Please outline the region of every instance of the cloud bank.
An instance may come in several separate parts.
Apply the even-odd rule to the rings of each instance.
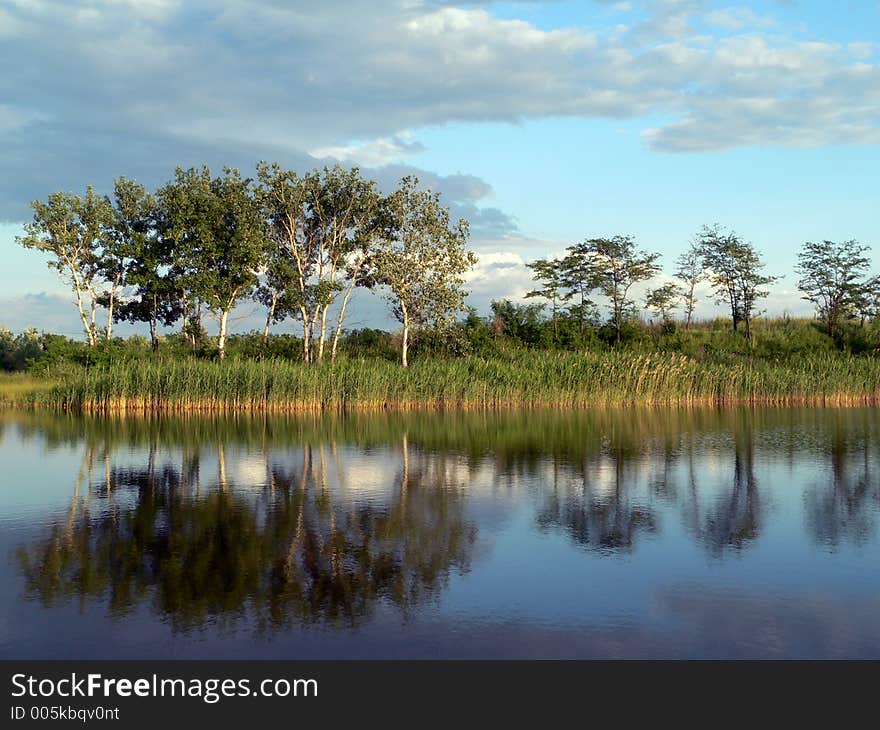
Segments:
[[[598,3],[596,26],[541,29],[526,21],[496,17],[489,2],[456,3],[420,0],[349,0],[342,2],[259,0],[8,0],[0,11],[0,162],[13,173],[0,179],[0,219],[23,220],[29,199],[58,187],[79,188],[89,179],[100,185],[122,172],[153,183],[166,178],[174,164],[226,163],[248,167],[263,156],[301,168],[330,157],[380,168],[421,150],[417,129],[450,123],[509,122],[554,116],[665,119],[661,126],[645,124],[644,140],[651,149],[666,152],[701,152],[747,145],[812,145],[880,142],[880,70],[871,44],[806,41],[753,11],[700,0],[646,0]]]

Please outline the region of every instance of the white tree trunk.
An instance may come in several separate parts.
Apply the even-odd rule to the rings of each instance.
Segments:
[[[309,364],[311,355],[310,350],[310,325],[307,313],[307,310],[305,306],[301,306],[300,309],[303,326],[303,359],[304,363]]]
[[[347,290],[343,298],[338,316],[331,347],[331,362],[335,362],[339,340],[341,335],[343,323],[346,311],[347,304],[353,290],[353,286],[350,286]]]
[[[262,349],[265,354],[266,348],[267,350],[270,326],[274,315],[277,303],[277,296],[273,295],[270,306],[268,311],[263,333],[262,338]]]
[[[320,336],[318,346],[317,359],[318,363],[322,362],[326,338],[326,326],[327,314],[329,307],[329,303],[322,308],[320,330]]]
[[[404,320],[402,346],[402,366],[407,369],[408,366],[408,349],[409,327],[409,319],[407,311],[405,307],[402,307],[402,311],[404,316]]]
[[[220,327],[218,339],[218,353],[221,363],[225,358],[225,349],[227,333],[227,325],[229,310],[224,310],[221,315],[220,322]]]

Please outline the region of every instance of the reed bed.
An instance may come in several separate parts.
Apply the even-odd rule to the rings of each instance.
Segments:
[[[0,373],[0,404],[12,405],[25,402],[32,402],[38,393],[52,390],[55,384],[53,380],[36,377],[26,373],[16,373],[12,374]]]
[[[864,405],[880,403],[880,368],[875,358],[819,354],[783,363],[741,360],[729,363],[704,363],[678,354],[587,353],[532,353],[513,359],[462,358],[418,361],[408,369],[381,359],[349,359],[330,364],[308,366],[283,360],[232,360],[225,363],[184,359],[118,363],[68,374],[54,387],[29,393],[28,404],[95,413],[152,412],[300,412],[537,407],[571,408],[606,405],[760,404],[765,405]]]

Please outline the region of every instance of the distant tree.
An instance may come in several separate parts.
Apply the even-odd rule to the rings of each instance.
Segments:
[[[491,328],[495,335],[505,335],[527,345],[536,345],[540,343],[542,330],[541,315],[545,305],[537,304],[528,305],[515,303],[508,299],[492,300],[491,305],[492,316]]]
[[[428,325],[442,327],[464,307],[464,275],[476,262],[475,254],[465,249],[469,233],[467,220],[451,223],[449,209],[440,204],[439,194],[419,188],[417,178],[408,176],[403,178],[398,188],[383,202],[384,232],[370,258],[370,269],[367,275],[371,282],[386,286],[394,314],[403,325],[401,361],[404,368],[408,366],[408,350],[410,330]]]
[[[627,314],[632,308],[633,302],[628,295],[633,284],[650,279],[660,270],[656,263],[660,256],[656,253],[650,253],[637,249],[634,239],[628,236],[616,236],[610,239],[601,238],[589,239],[584,242],[584,252],[592,259],[596,286],[609,300],[611,309],[611,323],[614,329],[616,342],[620,344],[622,337],[622,329]]]
[[[686,331],[690,329],[696,304],[695,290],[697,285],[706,278],[705,272],[702,266],[699,245],[695,242],[690,245],[688,249],[677,258],[676,263],[675,277],[681,281],[683,285],[682,295],[684,306]]]
[[[251,180],[242,178],[237,170],[225,168],[222,175],[214,178],[207,167],[176,170],[175,179],[159,191],[159,198],[166,218],[167,234],[175,246],[176,263],[190,295],[201,301],[219,319],[218,352],[220,360],[224,360],[229,314],[239,300],[250,293],[256,284],[265,240],[265,225],[252,192]]]
[[[860,319],[860,324],[863,328],[865,324],[868,320],[877,319],[880,315],[880,276],[874,276],[864,282],[858,287],[853,304],[856,315]]]
[[[670,282],[656,288],[647,290],[645,300],[645,308],[656,311],[660,316],[663,324],[668,325],[671,321],[671,313],[676,308],[683,297],[684,293],[680,287],[672,282]]]
[[[567,253],[560,263],[561,275],[561,283],[566,289],[564,297],[567,301],[576,300],[575,304],[570,306],[570,314],[578,321],[580,334],[582,338],[586,328],[587,322],[595,313],[595,305],[589,296],[597,286],[597,278],[590,248],[586,243],[578,243],[567,247]]]
[[[48,265],[68,281],[75,295],[75,301],[88,344],[95,347],[98,340],[96,313],[104,293],[101,287],[104,272],[101,258],[113,216],[112,208],[108,200],[95,194],[90,185],[84,196],[58,192],[50,194],[46,202],[36,200],[31,203],[34,213],[33,220],[25,225],[25,235],[16,239],[22,246],[49,254]]]
[[[558,309],[560,301],[565,298],[564,283],[564,274],[562,264],[558,259],[539,259],[526,265],[533,271],[533,279],[541,283],[542,287],[525,293],[526,298],[540,297],[549,300],[551,308],[551,321],[553,329],[554,343],[558,338]]]
[[[751,324],[756,312],[757,301],[767,296],[768,292],[764,287],[776,281],[777,277],[765,276],[760,271],[765,267],[752,243],[744,242],[735,231],[728,231],[716,223],[713,227],[704,226],[699,236],[699,248],[701,260],[709,281],[715,290],[717,300],[727,304],[730,308],[734,333],[738,330],[739,324],[744,323],[746,337],[751,340]]]
[[[797,273],[801,276],[798,286],[804,299],[816,305],[818,315],[824,323],[828,334],[833,337],[837,332],[840,322],[857,313],[865,284],[865,278],[870,262],[867,254],[871,249],[854,240],[839,242],[825,240],[821,242],[806,242],[798,255]]]

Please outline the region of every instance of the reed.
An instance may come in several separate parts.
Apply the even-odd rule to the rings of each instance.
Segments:
[[[26,373],[0,373],[0,404],[13,404],[31,402],[35,399],[38,393],[52,390],[55,385],[55,381],[50,379],[36,377]]]
[[[179,359],[118,363],[67,373],[54,386],[30,391],[19,403],[96,413],[133,412],[304,412],[526,407],[579,407],[605,405],[763,404],[768,405],[860,405],[880,403],[880,369],[875,358],[819,353],[787,362],[744,359],[720,363],[703,362],[678,354],[532,352],[510,359],[423,359],[407,369],[380,359],[344,359],[332,365],[308,366],[284,360],[234,360],[221,364],[203,360]]]

